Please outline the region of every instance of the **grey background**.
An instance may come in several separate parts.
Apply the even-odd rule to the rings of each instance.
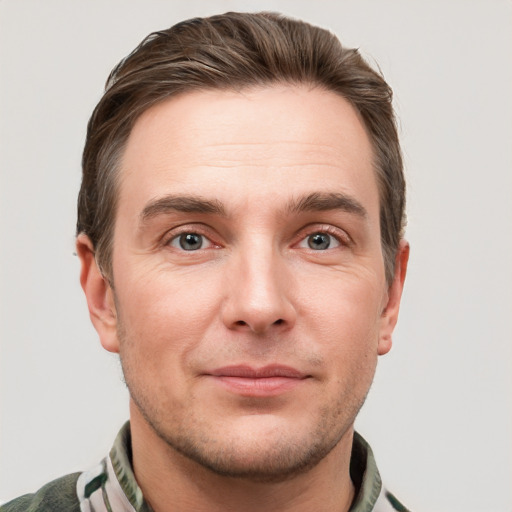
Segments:
[[[409,223],[407,235],[413,249],[401,316],[392,352],[381,359],[374,387],[357,423],[358,430],[372,443],[385,482],[415,511],[466,512],[512,510],[512,334],[510,324],[512,313],[512,2],[489,0],[275,1],[53,0],[0,0],[0,501],[33,490],[54,477],[93,466],[106,452],[127,415],[127,397],[117,359],[102,350],[89,320],[78,280],[79,264],[74,252],[75,200],[80,178],[80,160],[87,119],[100,96],[109,70],[148,33],[192,16],[235,10],[277,10],[332,29],[347,44],[376,60],[395,91],[409,183]]]

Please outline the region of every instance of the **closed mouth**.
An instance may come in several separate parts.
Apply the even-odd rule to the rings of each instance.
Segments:
[[[238,395],[252,397],[266,397],[278,395],[294,388],[311,376],[302,372],[290,366],[275,364],[257,368],[245,364],[241,365],[228,366],[216,369],[206,374],[214,379],[225,389]]]

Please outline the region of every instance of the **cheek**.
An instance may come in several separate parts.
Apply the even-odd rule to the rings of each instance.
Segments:
[[[131,276],[123,275],[119,281],[123,283],[123,289],[116,289],[116,299],[119,320],[125,333],[129,333],[130,338],[136,342],[131,349],[141,353],[144,359],[152,358],[157,362],[163,357],[175,357],[180,354],[183,358],[185,353],[193,349],[200,341],[212,324],[220,303],[220,290],[213,275],[208,281],[206,277],[191,272],[181,273],[160,270]],[[150,345],[151,350],[147,350]]]
[[[345,344],[351,340],[364,347],[364,340],[370,341],[377,338],[381,314],[381,297],[376,291],[381,288],[376,279],[362,279],[361,276],[339,272],[330,274],[324,279],[309,280],[307,287],[302,287],[302,305],[306,316],[308,311],[319,329],[323,330],[327,335],[327,339],[336,340],[345,340]]]
[[[323,359],[327,362],[330,368],[325,374],[333,387],[333,392],[341,395],[341,399],[347,391],[359,396],[365,395],[372,380],[377,362],[380,320],[380,301],[375,297],[376,282],[367,282],[344,275],[339,275],[337,279],[332,279],[311,287],[308,296],[311,323],[310,329],[316,341],[321,347]]]

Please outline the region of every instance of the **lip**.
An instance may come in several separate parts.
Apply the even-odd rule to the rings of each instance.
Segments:
[[[222,367],[209,372],[206,375],[213,378],[217,383],[230,392],[244,396],[259,397],[266,397],[275,396],[291,390],[305,381],[309,376],[292,367],[283,365],[278,365],[274,364],[258,368],[253,367],[249,365],[238,365]]]

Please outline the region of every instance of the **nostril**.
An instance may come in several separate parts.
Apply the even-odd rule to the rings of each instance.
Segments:
[[[241,320],[238,320],[233,324],[239,327],[243,327],[251,325],[245,321]],[[286,322],[282,319],[279,319],[272,323],[272,325],[276,326],[281,325]]]

